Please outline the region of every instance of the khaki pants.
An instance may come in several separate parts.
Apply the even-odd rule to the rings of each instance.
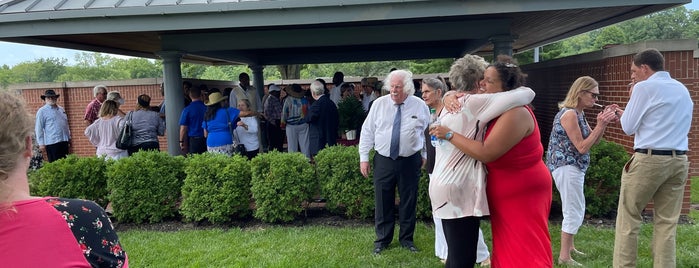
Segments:
[[[686,180],[688,175],[688,161],[686,155],[669,156],[635,153],[623,169],[616,224],[615,241],[613,260],[613,267],[636,267],[638,236],[642,219],[641,213],[651,199],[654,203],[654,212],[653,221],[654,226],[651,250],[654,261],[654,267],[672,268],[676,266],[676,232]]]

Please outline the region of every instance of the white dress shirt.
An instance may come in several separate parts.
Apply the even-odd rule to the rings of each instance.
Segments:
[[[373,104],[371,109],[363,124],[360,136],[359,147],[360,162],[367,162],[369,159],[369,152],[373,147],[379,155],[389,157],[392,131],[394,118],[397,111],[397,106],[388,94],[376,99]],[[401,108],[400,145],[399,156],[404,157],[410,156],[420,151],[422,152],[422,157],[426,159],[426,153],[423,149],[425,140],[424,136],[424,132],[430,121],[430,115],[428,106],[420,99],[411,95],[406,98]]]
[[[620,120],[624,132],[629,135],[634,135],[634,149],[675,150],[688,150],[688,135],[691,125],[693,110],[693,102],[686,87],[678,81],[671,78],[668,72],[660,71],[652,75],[647,80],[635,83],[630,99]]]

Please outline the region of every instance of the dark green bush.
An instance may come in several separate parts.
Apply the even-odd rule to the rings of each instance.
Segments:
[[[623,167],[630,158],[624,147],[616,143],[603,140],[592,147],[590,152],[591,162],[585,177],[585,184],[586,212],[592,216],[608,216],[617,209],[618,201],[618,196],[620,191],[621,177]]]
[[[267,153],[261,154],[251,160],[252,176],[251,189],[255,201],[256,209],[254,212],[254,217],[268,223],[279,222],[287,222],[291,221],[300,214],[303,209],[302,204],[310,199],[317,188],[317,181],[315,177],[314,170],[304,155],[299,153],[282,153],[275,151]]]
[[[359,129],[365,120],[366,114],[363,108],[361,101],[352,95],[348,97],[341,100],[338,104],[338,111],[339,117],[338,128],[341,133],[343,133],[348,130],[352,130]]]
[[[339,213],[344,213],[347,217],[354,218],[366,218],[374,216],[374,198],[373,175],[368,178],[364,178],[361,174],[359,168],[359,158],[357,146],[334,146],[321,150],[315,158],[317,175],[321,185],[321,193],[326,199],[326,209],[332,212]]]
[[[129,157],[123,158],[108,166],[107,171],[107,184],[110,191],[110,198],[114,211],[114,215],[119,221],[141,223],[147,220],[151,223],[162,221],[166,217],[170,217],[175,215],[177,211],[177,204],[180,200],[182,183],[185,176],[184,169],[184,157],[180,156],[173,157],[164,152],[152,151],[140,151]]]
[[[78,157],[74,155],[70,155],[65,158],[49,163],[45,163],[42,168],[29,173],[30,185],[32,186],[31,193],[37,196],[49,196],[84,199],[94,201],[103,207],[107,205],[107,199],[108,191],[106,185],[107,179],[105,175],[107,164],[103,159],[95,157]]]
[[[241,218],[250,215],[251,192],[250,187],[251,176],[250,163],[245,157],[236,154],[232,158],[222,154],[212,154],[206,153],[191,156],[186,159],[185,171],[186,175],[182,189],[183,200],[180,208],[180,212],[186,220],[195,221],[207,220],[212,223],[224,223],[236,217]]]
[[[432,213],[431,202],[429,194],[429,175],[425,169],[421,169],[421,175],[419,179],[418,186],[418,192],[416,212],[416,218],[421,219],[432,219]]]

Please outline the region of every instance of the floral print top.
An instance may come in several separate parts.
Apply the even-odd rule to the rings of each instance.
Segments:
[[[126,258],[126,254],[121,245],[110,220],[103,209],[98,205],[91,201],[51,197],[46,199],[46,202],[53,206],[62,215],[72,232],[80,246],[84,255],[92,267],[125,267]]]
[[[571,110],[576,113],[578,123],[583,139],[588,137],[591,132],[590,128],[584,117],[584,112],[577,113],[575,109],[567,108],[562,108],[555,117],[549,141],[546,160],[547,167],[551,171],[555,170],[556,168],[568,165],[572,165],[578,168],[584,173],[589,166],[590,160],[590,156],[589,152],[584,154],[580,153],[570,139],[562,125],[560,120],[563,114],[568,111]]]

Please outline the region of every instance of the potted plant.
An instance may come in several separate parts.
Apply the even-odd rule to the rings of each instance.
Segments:
[[[361,103],[356,97],[350,95],[342,100],[338,103],[339,125],[339,130],[341,135],[346,135],[347,140],[352,140],[356,137],[356,133],[363,123],[366,116]]]

